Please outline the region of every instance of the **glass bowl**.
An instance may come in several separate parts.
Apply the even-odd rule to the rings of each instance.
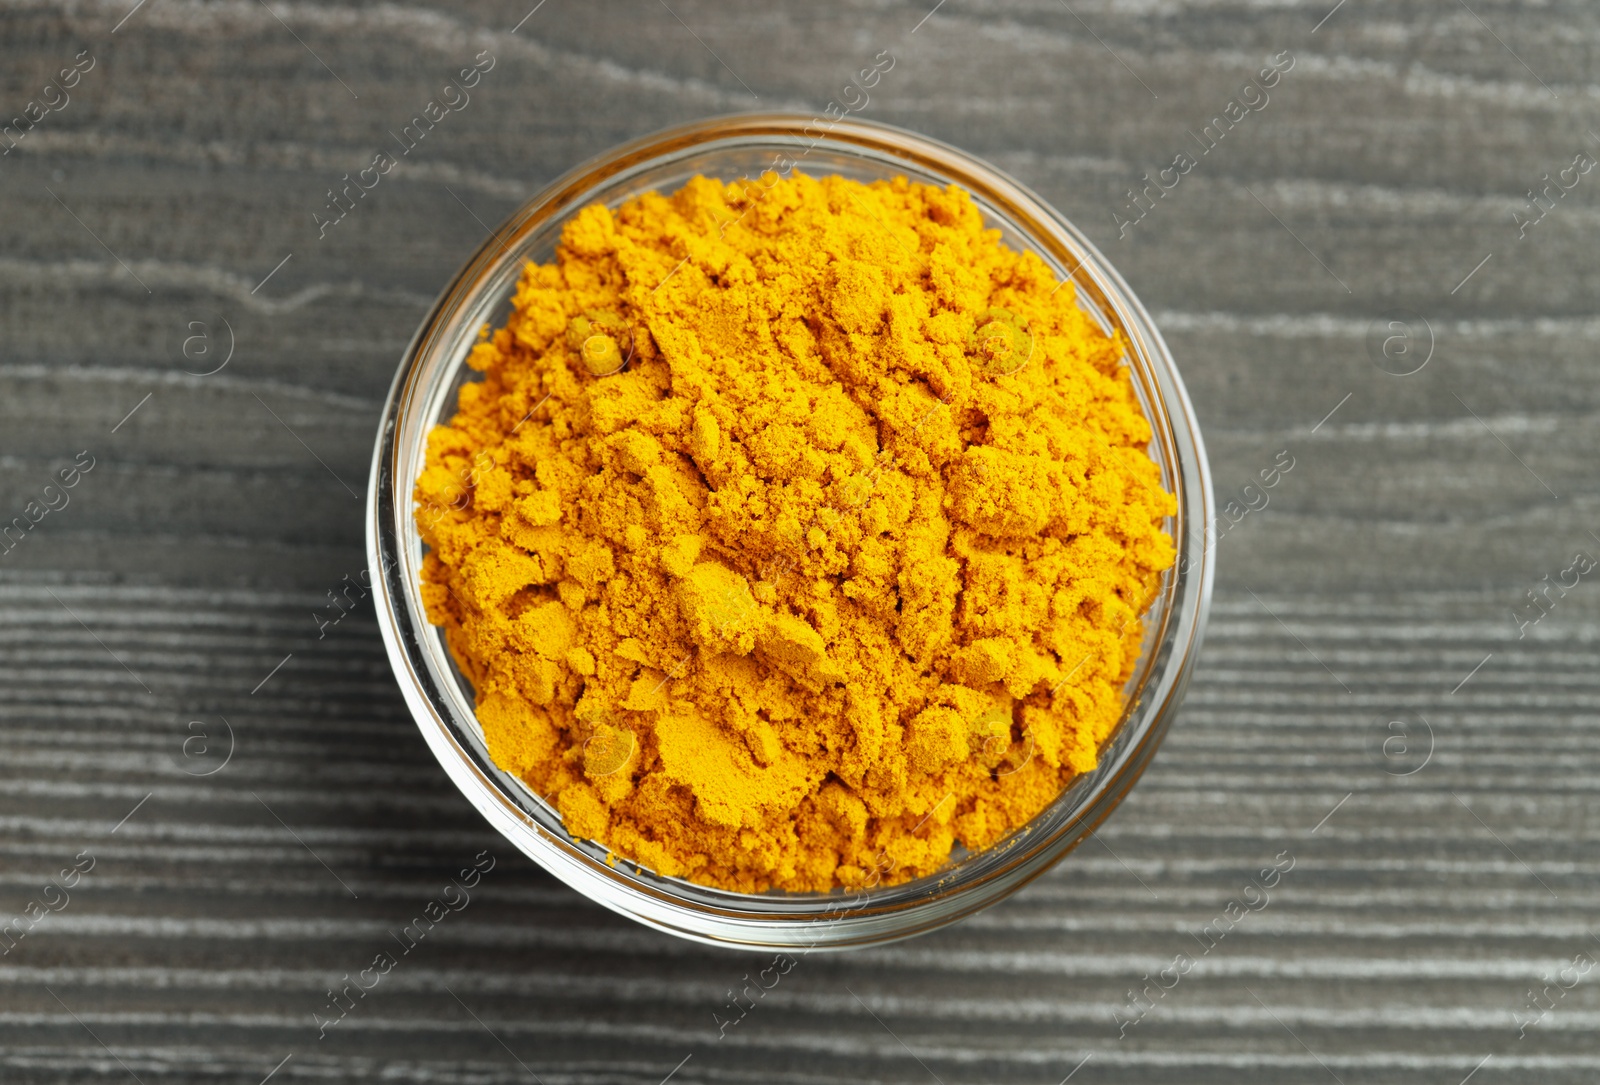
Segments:
[[[1148,314],[1118,273],[1084,235],[1029,190],[991,166],[950,146],[893,127],[851,119],[827,121],[802,115],[765,113],[704,120],[629,142],[568,172],[519,209],[476,252],[444,291],[407,349],[386,402],[375,450],[366,508],[368,553],[381,632],[403,694],[427,743],[457,787],[509,841],[562,881],[595,901],[653,927],[697,941],[741,947],[799,950],[864,946],[927,932],[999,901],[1051,867],[1109,816],[1148,764],[1177,709],[1200,646],[1212,586],[1211,527],[1214,499],[1198,422],[1169,352]],[[597,202],[614,207],[651,189],[670,193],[694,175],[755,178],[785,157],[811,176],[837,173],[863,181],[904,175],[915,181],[961,185],[1012,248],[1034,250],[1058,276],[1074,280],[1079,304],[1109,332],[1119,329],[1126,344],[1126,363],[1154,434],[1150,451],[1179,507],[1167,525],[1179,553],[1147,612],[1145,647],[1127,687],[1124,713],[1095,770],[1079,777],[1041,814],[991,847],[957,857],[938,873],[901,884],[826,893],[736,893],[659,875],[619,858],[608,864],[605,847],[568,835],[555,808],[491,760],[475,715],[473,690],[454,665],[441,631],[428,622],[419,589],[423,547],[414,519],[412,497],[430,428],[454,414],[458,388],[475,375],[463,364],[483,325],[502,326],[524,262],[551,260],[562,226],[582,207]]]

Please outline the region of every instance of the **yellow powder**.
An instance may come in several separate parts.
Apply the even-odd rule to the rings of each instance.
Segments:
[[[1175,555],[1162,523],[1176,508],[1146,450],[1151,437],[1115,340],[1104,335],[1036,256],[1006,249],[961,189],[794,174],[731,185],[696,177],[671,197],[650,193],[615,210],[588,206],[568,224],[553,264],[526,266],[506,328],[485,332],[469,359],[485,378],[460,389],[458,415],[432,432],[415,499],[426,545],[423,599],[475,690],[490,755],[555,804],[570,831],[660,873],[733,890],[818,890],[907,880],[939,869],[956,843],[982,849],[1042,811],[1075,775],[1089,770],[1117,723],[1142,636],[1140,617]]]

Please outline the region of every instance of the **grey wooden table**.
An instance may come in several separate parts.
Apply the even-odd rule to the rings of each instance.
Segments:
[[[694,0],[326,3],[303,0],[7,0],[0,16],[0,297],[0,520],[38,519],[0,554],[0,1081],[11,1082],[826,1082],[1591,1082],[1600,1068],[1600,874],[1595,731],[1600,587],[1580,571],[1600,547],[1595,475],[1600,211],[1594,201],[1600,11],[1588,3],[1146,0],[720,5]],[[1220,587],[1200,671],[1180,720],[1143,784],[1095,838],[1030,890],[955,929],[886,949],[804,960],[730,1028],[715,1023],[760,960],[679,942],[616,918],[554,882],[488,830],[433,763],[400,702],[367,603],[323,631],[327,592],[364,566],[360,506],[380,399],[424,308],[489,228],[561,170],[621,140],[707,114],[773,106],[819,111],[882,50],[897,59],[863,114],[951,141],[1014,172],[1086,229],[1158,315],[1194,395],[1225,499],[1284,453],[1294,466],[1219,542]],[[481,52],[495,67],[404,161],[320,238],[328,197]],[[329,997],[444,891],[449,876],[484,849],[497,860],[470,898],[367,995],[338,1009]],[[1250,881],[1275,861],[1287,867],[1263,894]],[[1129,201],[1145,173],[1171,190]]]

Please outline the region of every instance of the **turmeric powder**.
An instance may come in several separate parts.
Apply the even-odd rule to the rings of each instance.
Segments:
[[[965,191],[897,180],[870,183],[793,173],[731,184],[696,176],[672,196],[650,192],[615,209],[589,205],[566,225],[553,263],[526,265],[505,327],[484,331],[467,362],[484,377],[461,387],[456,416],[432,431],[414,497],[424,543],[423,600],[474,690],[490,756],[554,805],[571,833],[658,873],[735,891],[819,891],[902,881],[940,869],[957,845],[981,850],[1040,812],[1095,761],[1118,722],[1143,635],[1141,618],[1175,552],[1163,522],[1177,508],[1147,450],[1152,434],[1121,360],[1124,345],[1094,324],[1036,255],[1006,248]]]

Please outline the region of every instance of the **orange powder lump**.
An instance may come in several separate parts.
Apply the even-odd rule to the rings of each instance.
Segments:
[[[1117,724],[1142,637],[1141,616],[1175,554],[1163,522],[1176,508],[1146,450],[1151,437],[1115,340],[1104,335],[1036,256],[1007,249],[962,189],[793,174],[731,184],[695,177],[674,195],[647,194],[614,210],[590,205],[568,223],[552,264],[526,265],[506,327],[484,334],[468,361],[484,378],[461,387],[457,415],[432,432],[415,499],[426,546],[423,599],[476,692],[478,716],[493,760],[555,805],[570,832],[658,873],[735,891],[824,890],[907,880],[940,869],[958,843],[976,851],[1030,820],[1088,769]]]

